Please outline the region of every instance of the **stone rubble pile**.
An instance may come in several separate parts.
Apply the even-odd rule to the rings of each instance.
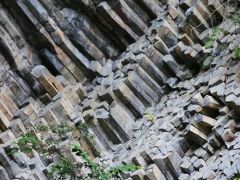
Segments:
[[[86,123],[94,141],[89,141],[80,135],[80,144],[97,162],[101,161],[105,167],[113,167],[121,164],[132,163],[143,167],[133,172],[122,174],[123,179],[145,180],[198,179],[232,179],[240,174],[239,112],[240,100],[239,62],[232,59],[232,51],[238,47],[240,36],[238,26],[225,19],[225,6],[221,0],[150,0],[118,0],[114,1],[86,0],[73,1],[65,0],[2,0],[0,4],[0,144],[0,179],[46,179],[46,172],[56,160],[43,156],[35,150],[33,154],[17,153],[11,156],[8,152],[14,145],[18,137],[32,130],[36,132],[38,125],[53,125],[66,123],[72,126]],[[223,30],[211,49],[206,49],[204,45],[211,33],[212,29],[217,26]],[[54,138],[51,132],[36,134],[39,138],[45,140]],[[82,168],[80,178],[87,179],[88,170]],[[68,142],[64,141],[60,145],[60,151]],[[81,161],[76,156],[75,161]],[[202,66],[207,63],[207,67]]]

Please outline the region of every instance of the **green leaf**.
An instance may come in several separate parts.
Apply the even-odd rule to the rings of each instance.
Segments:
[[[240,60],[240,48],[236,48],[233,52],[233,59],[236,60]]]

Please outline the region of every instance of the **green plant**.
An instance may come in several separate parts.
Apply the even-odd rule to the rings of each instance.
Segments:
[[[216,40],[212,39],[209,38],[204,45],[205,48],[208,49],[212,47],[213,47],[215,41]]]
[[[57,145],[62,141],[61,139],[61,135],[63,135],[68,132],[69,132],[75,128],[71,128],[69,125],[63,124],[62,125],[52,126],[41,125],[35,128],[39,131],[41,132],[51,130],[56,134],[55,138],[50,138],[46,140],[45,141],[38,138],[33,131],[23,134],[17,139],[16,144],[17,146],[9,150],[9,154],[13,154],[19,152],[27,153],[31,153],[34,149],[35,150],[42,155],[46,155],[51,156],[57,153],[60,157],[58,163],[54,164],[51,168],[50,172],[48,174],[49,179],[60,179],[56,177],[64,177],[67,175],[73,175],[74,170],[73,168],[73,164],[69,158],[63,157],[59,150],[58,152],[56,149],[53,145]],[[71,151],[70,149],[67,151]]]
[[[214,28],[213,28],[211,33],[204,45],[205,48],[207,49],[213,47],[214,43],[217,39],[223,30],[220,28],[216,27]]]
[[[62,124],[49,126],[47,125],[41,125],[37,126],[37,130],[41,131],[42,132],[50,130],[54,133],[61,134],[62,134],[72,131],[77,130],[77,129],[73,127],[66,123],[64,123]]]
[[[228,48],[228,43],[224,44],[220,44],[219,47],[220,51],[222,51]]]
[[[61,156],[59,159],[58,163],[52,165],[50,170],[47,175],[48,177],[48,179],[65,179],[67,175],[71,176],[75,176],[74,168],[74,164],[73,164],[72,160],[64,156]]]
[[[121,173],[134,171],[142,168],[141,166],[137,166],[133,164],[127,164],[126,165],[122,165],[115,167],[109,169],[111,170],[107,171],[112,175],[110,176],[116,176]]]
[[[109,170],[105,170],[104,167],[99,164],[92,161],[89,157],[87,153],[83,150],[81,148],[79,145],[76,144],[71,146],[72,148],[72,152],[75,152],[77,156],[79,156],[85,161],[85,165],[91,169],[91,178],[94,180],[109,180],[114,177],[117,178],[121,177],[119,175],[119,174],[125,172],[133,171],[141,168],[141,167],[131,164],[123,165],[111,168]]]
[[[31,133],[24,134],[19,137],[17,143],[18,147],[13,148],[11,151],[11,153],[15,153],[19,151],[26,153],[31,153],[33,149],[39,149],[43,148],[42,145],[41,141],[36,137],[36,135],[30,132]]]
[[[238,25],[240,25],[240,11],[236,11],[233,15],[230,16],[231,21],[235,24]]]
[[[63,124],[61,124],[56,126],[52,126],[50,127],[53,133],[56,133],[60,135],[64,135],[64,134],[75,130],[75,128],[70,126],[71,125],[69,125],[65,123]]]
[[[37,128],[37,130],[41,131],[42,132],[47,131],[51,128],[47,125],[39,125]]]
[[[235,50],[234,48],[233,55],[233,59],[236,60],[240,60],[240,48],[236,48]]]
[[[55,138],[50,138],[46,140],[41,140],[33,133],[35,132],[30,132],[26,134],[21,135],[18,139],[16,143],[18,146],[12,149],[11,153],[15,153],[20,151],[26,153],[30,153],[34,150],[42,154],[51,156],[57,154],[59,158],[58,162],[52,165],[47,175],[48,179],[65,179],[69,176],[74,177],[76,176],[77,168],[83,166],[89,167],[92,173],[88,176],[94,180],[109,180],[113,178],[117,179],[120,178],[120,173],[132,171],[141,168],[132,164],[128,164],[115,167],[113,167],[107,170],[99,163],[92,161],[86,152],[78,145],[70,145],[71,140],[68,136],[69,140],[69,146],[66,150],[67,153],[74,152],[84,160],[84,164],[80,164],[62,155],[61,151],[56,151],[55,146],[62,141],[61,137],[66,133],[78,130],[82,133],[82,137],[88,142],[94,143],[94,137],[91,133],[90,135],[87,124],[84,123],[76,128],[71,127],[67,124],[63,124],[54,126],[41,125],[36,128],[38,131],[42,132],[50,130],[55,134],[56,134]]]
[[[76,153],[76,155],[81,157],[85,162],[85,165],[91,169],[91,173],[92,173],[91,175],[93,180],[106,180],[110,179],[110,175],[106,172],[104,171],[103,167],[96,163],[91,160],[86,152],[83,150],[82,149],[79,145],[73,145],[71,146],[72,148],[72,152]]]

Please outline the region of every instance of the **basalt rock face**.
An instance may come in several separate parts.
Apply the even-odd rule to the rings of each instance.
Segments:
[[[8,150],[22,133],[26,133],[41,124],[51,125],[65,123],[75,125],[85,122],[89,127],[88,132],[93,135],[95,143],[85,142],[86,151],[93,157],[100,156],[102,162],[108,167],[124,163],[133,163],[144,168],[122,175],[123,179],[169,180],[174,179],[230,179],[240,174],[240,155],[239,108],[240,104],[239,65],[238,61],[232,61],[232,52],[239,44],[239,27],[228,20],[224,20],[224,1],[218,0],[105,0],[1,0],[0,4],[0,147],[0,179],[46,179],[45,172],[54,159],[48,159],[35,152],[31,156],[21,153],[10,155]],[[203,45],[214,26],[218,26],[223,30],[211,49],[206,49]],[[39,137],[50,137],[51,133],[47,135],[38,134]],[[203,68],[202,63],[211,67]],[[82,174],[85,179],[90,179]]]

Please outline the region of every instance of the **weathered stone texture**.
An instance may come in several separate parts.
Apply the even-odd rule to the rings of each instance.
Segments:
[[[85,123],[89,126],[88,133],[92,135],[95,143],[79,140],[91,157],[101,156],[106,167],[114,166],[123,163],[132,163],[142,166],[142,169],[121,175],[123,179],[151,180],[192,179],[231,179],[240,173],[239,115],[240,111],[239,65],[238,61],[232,61],[231,51],[239,45],[239,27],[234,26],[229,20],[224,20],[224,7],[221,0],[114,0],[77,0],[1,0],[0,5],[0,179],[46,179],[45,173],[55,159],[48,159],[35,152],[31,156],[22,153],[12,156],[7,153],[19,136],[42,125],[68,124],[72,126]],[[203,45],[211,29],[217,25],[224,30],[212,48],[207,50]],[[41,133],[36,135],[44,140],[53,138],[51,133]],[[202,64],[212,58],[209,69],[202,69]],[[228,44],[222,51],[219,42]],[[82,178],[89,179],[86,174],[82,171]],[[60,146],[65,147],[67,142],[63,141]]]

